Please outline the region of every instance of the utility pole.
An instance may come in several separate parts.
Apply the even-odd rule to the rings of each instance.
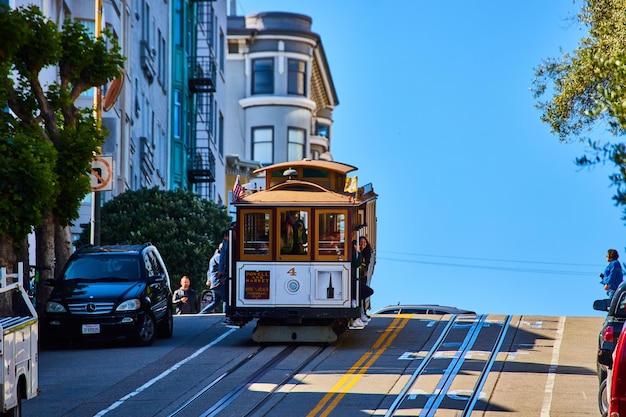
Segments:
[[[92,191],[92,208],[90,236],[90,244],[100,245],[100,208],[101,191]],[[96,122],[100,128],[101,127],[102,121],[102,87],[96,85],[94,95],[94,111]],[[95,35],[96,39],[102,35],[102,13],[103,4],[102,0],[95,0]],[[97,154],[101,154],[100,150]]]

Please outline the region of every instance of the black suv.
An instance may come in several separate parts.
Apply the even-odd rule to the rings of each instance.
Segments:
[[[599,336],[597,360],[597,373],[600,381],[599,398],[600,413],[604,416],[607,409],[605,390],[606,390],[606,381],[608,369],[612,368],[613,362],[613,353],[626,319],[626,280],[617,289],[612,299],[607,299],[595,300],[593,304],[594,310],[603,311],[607,311],[607,316],[600,331]]]
[[[74,339],[113,338],[124,336],[143,346],[151,345],[154,341],[158,331],[160,336],[167,338],[171,337],[173,328],[172,307],[172,294],[168,272],[156,247],[149,243],[141,245],[86,246],[79,249],[70,257],[62,272],[60,278],[46,281],[53,289],[41,318],[42,340],[49,343]]]

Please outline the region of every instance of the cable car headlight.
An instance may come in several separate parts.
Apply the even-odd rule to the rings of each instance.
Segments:
[[[286,288],[288,292],[294,294],[298,292],[300,288],[300,283],[296,279],[292,279],[286,282]]]
[[[298,174],[297,170],[293,169],[294,168],[289,168],[283,172],[283,176],[288,178],[289,179],[294,179],[296,178]]]

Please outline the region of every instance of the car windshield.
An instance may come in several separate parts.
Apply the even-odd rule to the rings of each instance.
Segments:
[[[115,255],[99,255],[95,256],[85,256],[76,258],[68,267],[65,272],[63,279],[66,280],[108,281],[135,281],[139,279],[140,275],[138,258],[134,257]]]

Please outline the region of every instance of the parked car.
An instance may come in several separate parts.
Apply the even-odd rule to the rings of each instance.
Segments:
[[[452,314],[477,314],[473,311],[465,310],[454,307],[435,305],[392,305],[384,307],[374,312],[373,314],[435,314],[439,315]]]
[[[613,364],[612,368],[608,370],[608,374],[606,379],[607,383],[607,396],[600,401],[605,401],[605,405],[609,413],[603,413],[604,416],[608,414],[613,417],[626,416],[626,337],[620,337],[613,353]]]
[[[58,279],[48,280],[46,284],[54,286],[41,319],[42,329],[42,341],[53,343],[57,341],[126,337],[143,346],[151,345],[159,332],[160,336],[170,338],[173,330],[172,305],[172,294],[168,272],[160,254],[156,247],[149,243],[138,245],[87,246],[79,249],[71,256]]]
[[[602,415],[606,415],[607,409],[606,399],[607,377],[609,371],[613,365],[613,353],[626,319],[626,282],[620,285],[616,291],[612,299],[605,299],[595,300],[593,304],[594,310],[602,311],[606,311],[607,315],[600,330],[598,340],[597,367],[597,373],[599,380],[599,407]]]

